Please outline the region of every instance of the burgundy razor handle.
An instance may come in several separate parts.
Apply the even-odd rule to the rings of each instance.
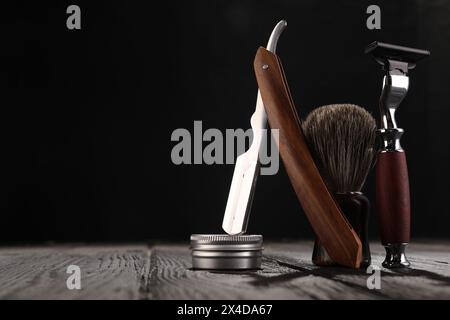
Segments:
[[[381,236],[382,244],[386,245],[394,243],[408,243],[410,239],[410,198],[408,174],[405,152],[383,152],[378,155],[378,159],[376,169],[376,201],[377,209],[380,221]]]
[[[386,250],[386,258],[382,266],[389,268],[407,267],[410,265],[405,255],[405,248],[410,239],[410,199],[408,174],[405,154],[400,143],[400,139],[404,131],[398,127],[395,118],[395,112],[398,107],[408,92],[409,84],[408,72],[415,67],[418,61],[430,55],[429,51],[379,42],[374,42],[366,47],[365,52],[371,55],[376,62],[381,65],[384,72],[383,87],[379,101],[381,117],[379,133],[382,141],[382,146],[378,158],[376,170],[376,202],[380,225],[382,243]]]
[[[389,267],[404,267],[410,265],[404,253],[405,248],[410,239],[410,198],[409,183],[407,165],[405,152],[401,151],[379,152],[376,168],[376,205],[380,223],[381,237],[382,244],[385,246],[387,255],[385,260],[382,266]]]

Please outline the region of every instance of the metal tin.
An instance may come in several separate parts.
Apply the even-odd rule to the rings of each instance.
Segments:
[[[216,234],[193,234],[191,237],[192,265],[194,269],[221,270],[238,270],[259,269],[261,266],[261,261],[263,246],[263,237],[260,235],[238,235]]]

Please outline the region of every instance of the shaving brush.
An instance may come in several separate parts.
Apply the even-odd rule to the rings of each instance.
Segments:
[[[361,191],[369,171],[372,168],[376,151],[375,145],[376,137],[376,121],[369,112],[358,106],[350,104],[337,104],[319,107],[310,113],[302,125],[305,136],[316,164],[324,180],[347,219],[362,241],[362,257],[361,268],[370,265],[371,260],[368,236],[368,220],[370,208],[370,202]],[[316,239],[314,247],[312,260],[317,265],[334,265],[334,263],[320,244],[320,239]]]

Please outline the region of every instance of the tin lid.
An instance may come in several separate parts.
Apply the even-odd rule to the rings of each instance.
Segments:
[[[215,234],[192,234],[190,240],[192,250],[212,251],[258,251],[262,250],[263,239],[262,235],[237,235]]]
[[[262,248],[263,239],[261,235],[235,235],[233,236],[225,234],[193,234],[191,237],[192,263],[193,269],[214,270],[244,270],[259,269],[261,266],[263,246]]]

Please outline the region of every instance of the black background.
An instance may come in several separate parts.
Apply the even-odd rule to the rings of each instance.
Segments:
[[[408,156],[412,201],[412,237],[448,237],[450,220],[448,201],[450,194],[449,180],[450,52],[450,2],[434,0],[396,1],[281,1],[191,0],[156,3],[152,1],[18,1],[11,5],[2,5],[1,50],[2,94],[1,98],[0,243],[56,241],[132,241],[150,239],[172,240],[185,239],[192,233],[221,233],[221,224],[233,171],[233,165],[173,165],[169,154],[175,143],[170,141],[172,130],[185,127],[192,132],[194,120],[203,120],[203,128],[247,128],[254,109],[257,88],[252,65],[257,46],[264,46],[273,27],[282,17],[288,21],[288,27],[279,42],[278,53],[282,59],[299,113],[303,118],[313,107],[333,103],[354,103],[365,107],[378,119],[378,104],[382,75],[380,68],[363,53],[364,46],[375,40],[432,50],[432,56],[420,63],[411,73],[410,90],[398,112],[398,124],[407,130],[402,141]],[[269,238],[312,238],[312,233],[282,166],[277,176],[261,176],[258,181],[249,230]],[[82,30],[66,29],[66,7],[71,4],[80,5],[82,14]],[[382,30],[366,29],[366,7],[377,3],[381,8]],[[365,186],[365,193],[374,200],[373,171]],[[377,238],[377,223],[373,213],[371,223],[371,235]]]

